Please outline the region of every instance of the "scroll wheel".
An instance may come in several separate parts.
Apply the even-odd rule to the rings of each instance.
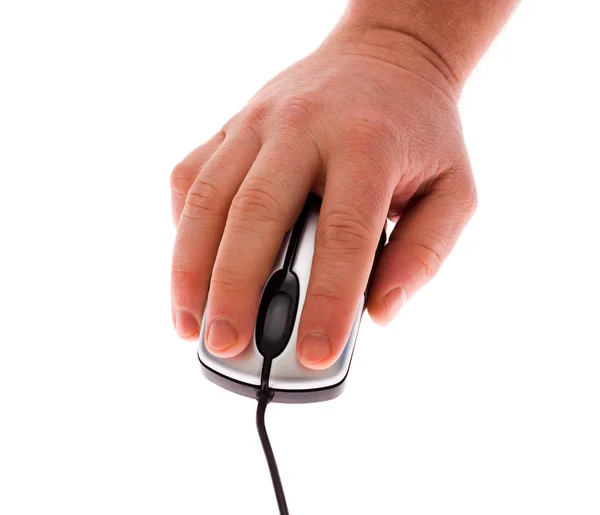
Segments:
[[[270,302],[265,316],[262,335],[264,340],[273,343],[285,343],[281,341],[286,335],[286,330],[288,325],[288,321],[291,315],[292,299],[287,293],[281,292],[277,292],[273,296]]]

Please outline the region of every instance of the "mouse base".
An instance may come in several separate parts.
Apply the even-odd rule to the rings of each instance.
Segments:
[[[295,404],[321,402],[331,400],[339,396],[345,388],[347,376],[338,383],[334,385],[321,388],[302,390],[297,390],[269,389],[273,394],[272,402]],[[229,378],[215,371],[204,364],[198,355],[199,361],[203,375],[213,383],[234,393],[251,398],[256,399],[259,391],[259,385],[253,385]]]

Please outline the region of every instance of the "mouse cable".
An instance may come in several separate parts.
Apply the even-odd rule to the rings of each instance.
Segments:
[[[266,429],[265,422],[265,414],[266,408],[272,397],[272,392],[263,389],[257,394],[258,403],[256,415],[256,422],[258,432],[268,465],[275,493],[279,509],[280,515],[289,515],[284,492],[275,458]]]

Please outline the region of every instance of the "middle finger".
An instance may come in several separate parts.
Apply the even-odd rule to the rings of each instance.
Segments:
[[[319,155],[309,135],[287,132],[266,142],[233,201],[229,213],[213,271],[207,305],[207,328],[206,345],[211,352],[222,357],[230,357],[239,354],[251,340],[262,290],[268,278],[286,232],[292,227],[298,216],[309,192],[319,163]]]

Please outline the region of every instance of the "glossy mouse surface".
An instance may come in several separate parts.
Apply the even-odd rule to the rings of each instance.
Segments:
[[[294,403],[323,401],[336,397],[342,392],[349,369],[361,319],[365,306],[366,292],[359,300],[353,325],[346,345],[339,359],[327,370],[312,370],[305,367],[297,360],[296,349],[298,327],[308,285],[314,249],[315,236],[321,201],[311,193],[294,228],[287,233],[269,279],[263,290],[259,311],[252,340],[242,353],[232,358],[219,358],[209,352],[205,344],[205,319],[202,320],[198,351],[198,356],[204,375],[213,382],[229,390],[246,396],[255,397],[260,389],[268,386],[273,396],[272,401]],[[382,232],[376,257],[385,243],[385,232]]]

